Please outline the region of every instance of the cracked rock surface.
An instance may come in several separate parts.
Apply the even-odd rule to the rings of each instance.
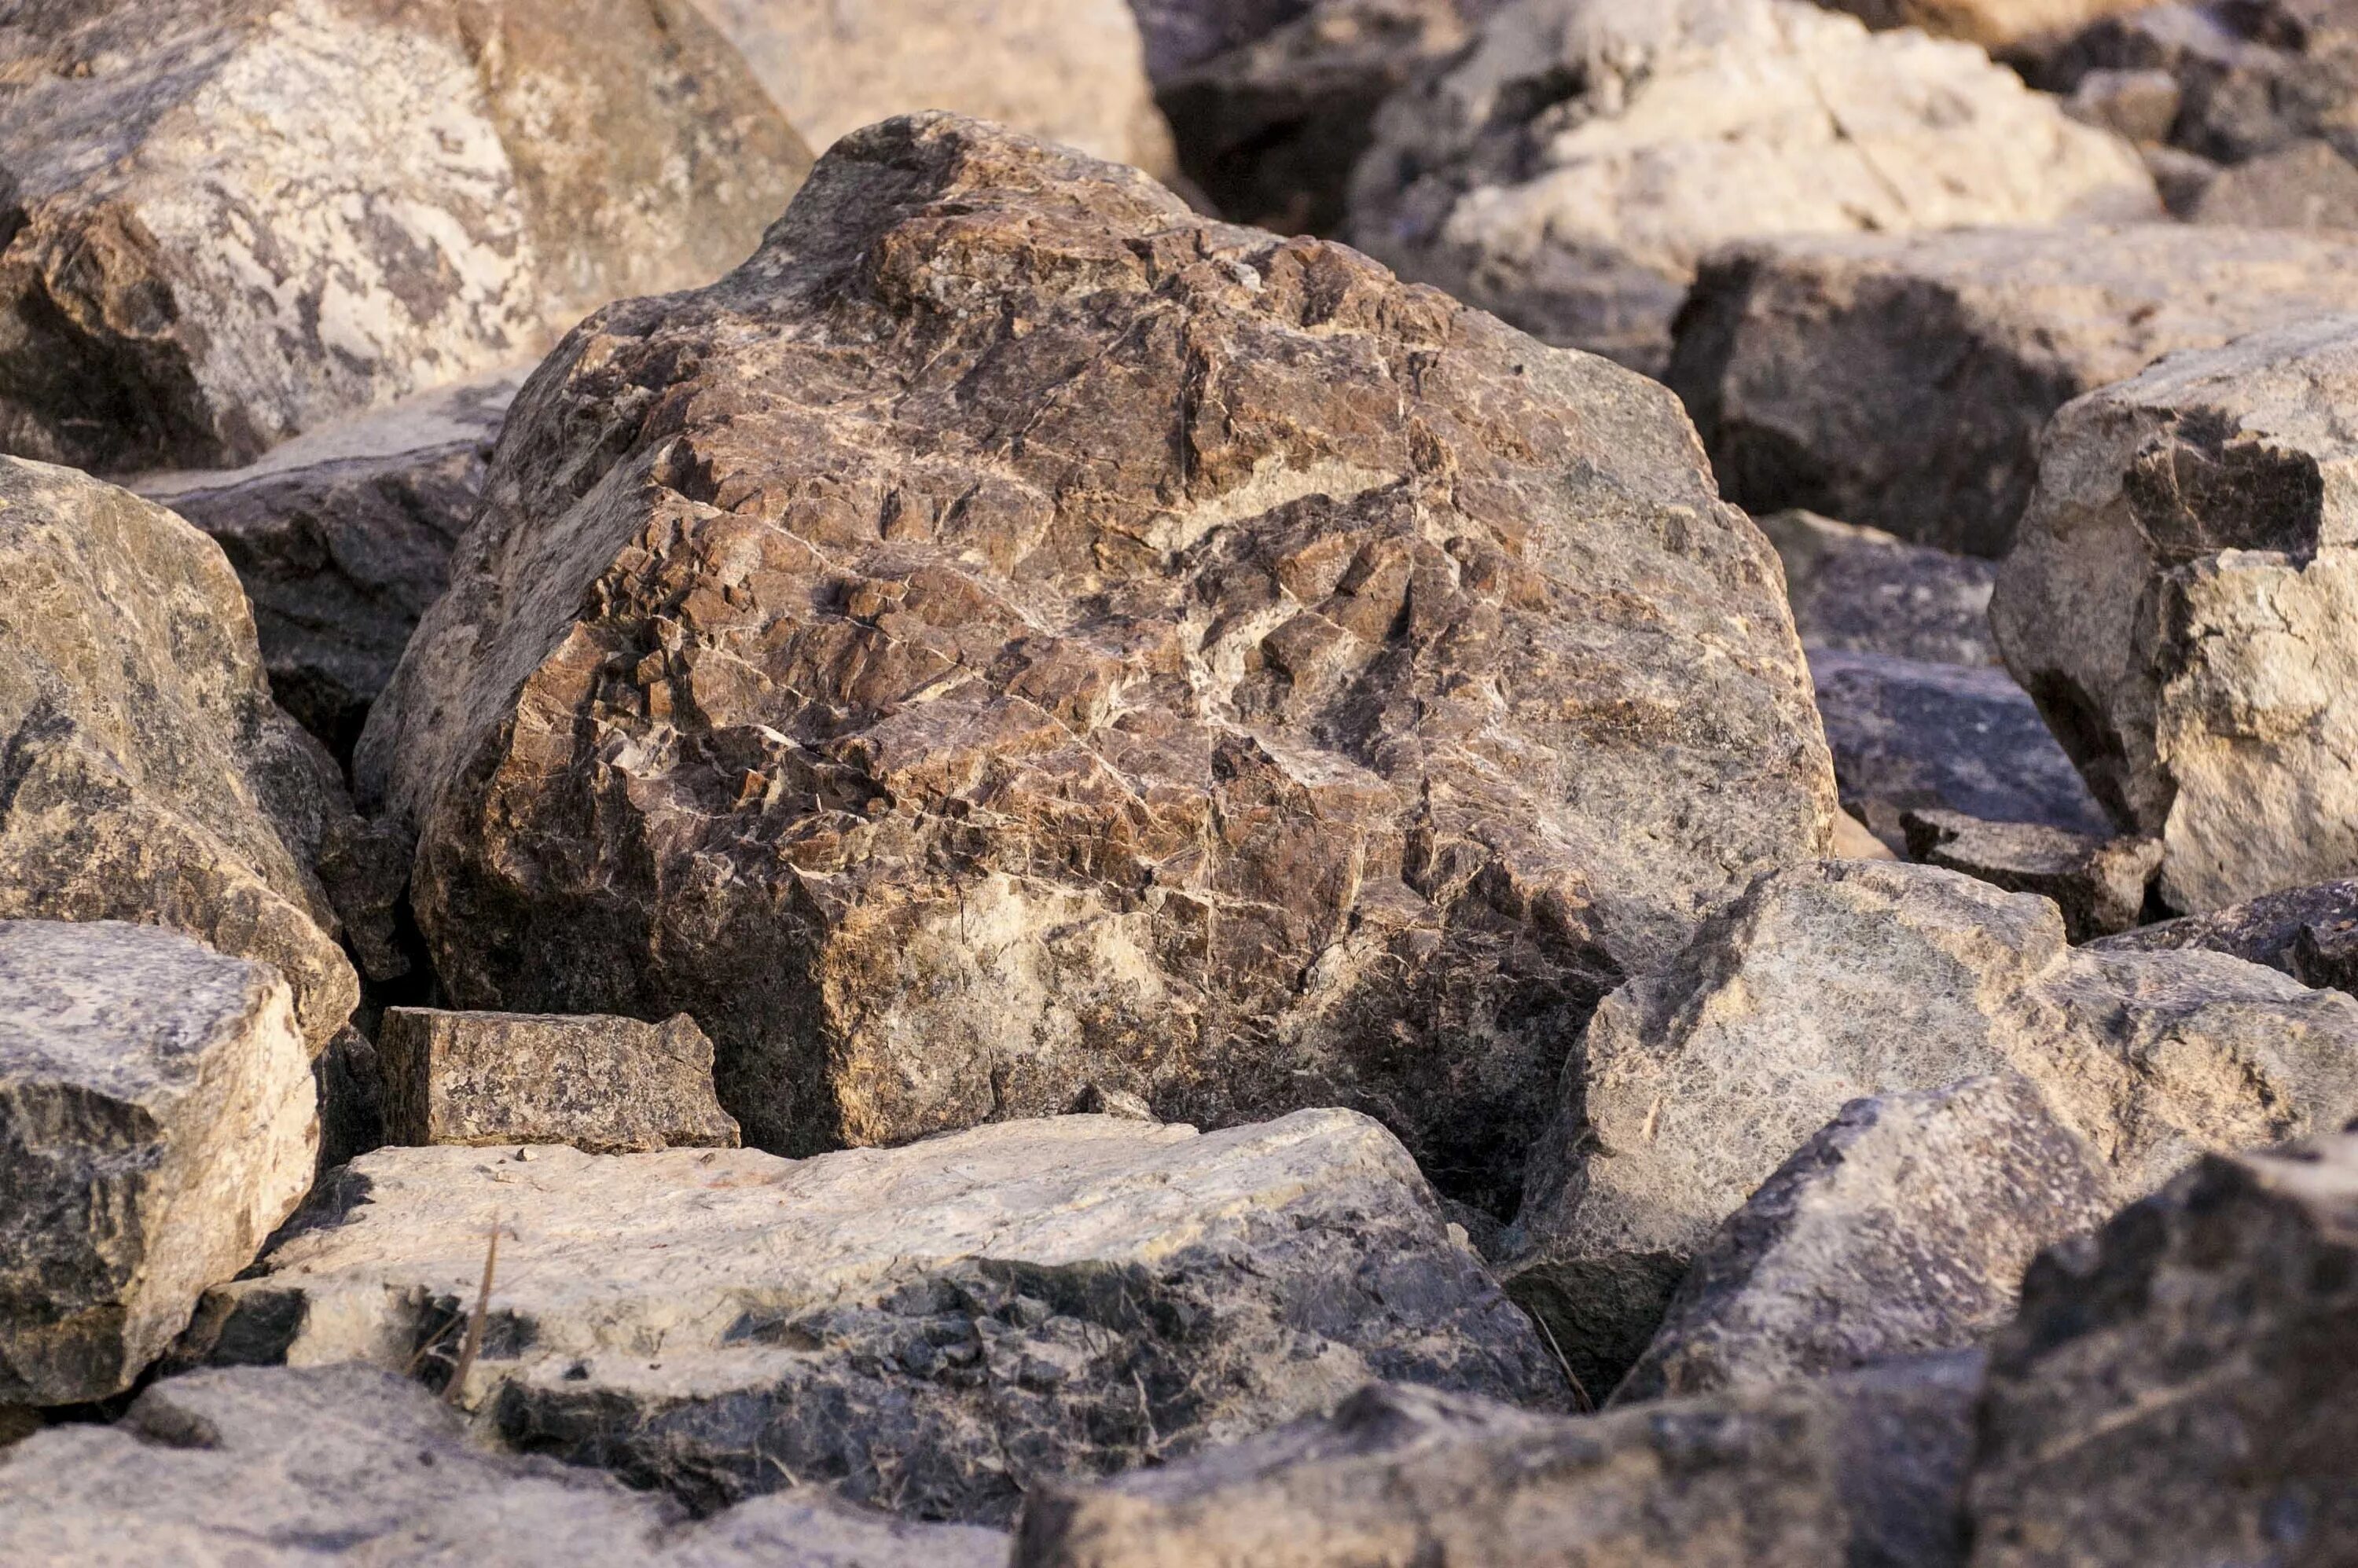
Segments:
[[[613,308],[574,334],[511,412],[480,520],[363,737],[360,784],[422,831],[414,899],[451,999],[465,1008],[696,1017],[716,1044],[721,1099],[755,1145],[797,1154],[1065,1109],[1084,1086],[1141,1096],[1166,1119],[1227,1126],[1317,1103],[1363,1108],[1396,1130],[1450,1195],[1509,1210],[1571,1030],[1623,975],[1657,962],[1757,871],[1823,852],[1833,812],[1829,765],[1771,551],[1745,517],[1717,501],[1689,427],[1664,390],[1601,360],[1554,351],[1335,246],[1209,223],[1143,177],[968,121],[917,115],[840,141],[753,262],[709,290]]]
[[[890,1152],[853,1151],[796,1162],[742,1150],[598,1157],[569,1151],[385,1150],[362,1157],[251,1277],[213,1292],[189,1336],[194,1352],[222,1361],[363,1359],[448,1379],[458,1348],[451,1331],[475,1301],[492,1225],[502,1236],[483,1349],[460,1397],[513,1445],[610,1469],[704,1507],[805,1484],[919,1518],[1004,1521],[1040,1481],[1109,1474],[1248,1435],[1332,1405],[1369,1379],[1393,1379],[1559,1409],[1570,1397],[1555,1361],[1442,1214],[1400,1144],[1365,1117],[1312,1110],[1258,1127],[1212,1133],[1101,1116],[1003,1124]]]

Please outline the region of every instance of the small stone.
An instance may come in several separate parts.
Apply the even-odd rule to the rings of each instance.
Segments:
[[[2065,102],[2065,111],[2084,123],[2103,126],[2136,143],[2151,144],[2166,142],[2180,108],[2183,94],[2176,79],[2166,70],[2093,70],[2082,77]]]
[[[1987,625],[1987,611],[1996,570],[1993,563],[1913,545],[1876,529],[1856,527],[1805,512],[1784,512],[1758,520],[1783,564],[1797,629],[1806,646],[1974,667],[1996,665],[2000,657]]]
[[[2358,993],[2358,881],[2344,881],[2267,896],[2222,911],[2143,926],[2100,941],[2093,946],[2114,951],[2177,951],[2198,949],[2224,953],[2281,971],[2309,986]]]
[[[2190,214],[2196,223],[2303,230],[2358,230],[2358,168],[2329,142],[2309,138],[2224,170],[2207,184]]]
[[[644,1152],[673,1148],[739,1146],[740,1130],[714,1098],[711,1043],[687,1014],[657,1025],[626,1018],[458,1012],[396,1007],[385,1011],[376,1044],[384,1073],[385,1139],[391,1144],[489,1146],[514,1142],[567,1144],[595,1153]]]
[[[2130,838],[2096,838],[2036,824],[1986,822],[1954,812],[1916,809],[1901,815],[1910,860],[1964,872],[2000,888],[2048,897],[2060,906],[2070,939],[2076,945],[2129,930],[2138,924],[2164,852],[2158,839]]]

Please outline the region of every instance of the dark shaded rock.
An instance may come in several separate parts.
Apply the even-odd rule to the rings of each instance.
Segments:
[[[2330,144],[2315,139],[2299,142],[2224,170],[2207,183],[2190,215],[2197,223],[2319,230],[2358,230],[2358,168]]]
[[[183,1329],[201,1292],[243,1270],[311,1186],[318,1134],[310,1057],[285,981],[266,965],[216,955],[185,935],[112,922],[0,921],[0,1404],[53,1405],[97,1400],[126,1389]]]
[[[1759,519],[1759,524],[1782,559],[1796,625],[1805,645],[1920,661],[1970,665],[1995,665],[2000,659],[1986,620],[1996,567],[1987,562],[1909,544],[1877,530],[1857,527],[1804,512],[1785,512]]]
[[[479,523],[366,731],[359,775],[423,834],[413,898],[452,1002],[492,1010],[696,1017],[716,1042],[721,1100],[759,1146],[799,1153],[1065,1109],[1086,1084],[1141,1095],[1165,1119],[1228,1126],[1309,1104],[1347,1104],[1385,1119],[1452,1195],[1509,1209],[1570,1030],[1625,970],[1646,968],[1755,870],[1823,853],[1833,807],[1829,774],[1771,552],[1746,518],[1719,503],[1670,395],[1613,365],[1547,348],[1335,246],[1211,224],[1142,177],[968,121],[919,115],[839,142],[756,259],[711,290],[615,308],[576,332],[512,412]]]
[[[1915,27],[1932,34],[1966,39],[1996,52],[2070,35],[2111,14],[2133,10],[2151,0],[1817,0],[1820,4],[1855,15],[1877,29]]]
[[[1910,860],[1958,871],[2006,890],[2044,895],[2059,904],[2070,940],[2079,944],[2130,929],[2139,923],[2163,855],[2158,840],[2137,838],[2097,838],[2029,823],[1992,823],[1945,810],[1911,810],[1900,816]]]
[[[2342,881],[2271,895],[2216,913],[2149,925],[2105,939],[2094,945],[2114,951],[2175,951],[2197,949],[2224,953],[2284,972],[2309,986],[2358,993],[2358,881]]]
[[[1150,75],[1159,82],[1201,62],[1266,36],[1309,11],[1316,0],[1130,0],[1142,34]]]
[[[2245,333],[2358,306],[2358,239],[2284,232],[2141,224],[2115,230],[2017,230],[1764,240],[1728,249],[1704,265],[1682,316],[1668,379],[1693,411],[1727,496],[1756,513],[1805,507],[1929,545],[1991,557],[2006,554],[2039,473],[2039,441],[2051,415],[2078,395],[2136,374],[2167,351],[2218,346]]]
[[[385,1144],[383,1070],[374,1044],[357,1028],[348,1027],[339,1033],[314,1065],[315,1086],[319,1109],[320,1130],[318,1173],[322,1180],[331,1170]]]
[[[2082,121],[2107,128],[2145,148],[2167,142],[2183,98],[2175,78],[2166,71],[2155,70],[2100,70],[2088,72],[2075,83],[2065,104],[2066,112]]]
[[[659,1026],[630,1019],[455,1012],[396,1007],[385,1011],[376,1044],[384,1080],[384,1141],[403,1145],[569,1144],[593,1153],[644,1152],[676,1147],[737,1147],[740,1130],[713,1098],[711,1044],[691,1019],[682,1014]]]
[[[1370,1378],[1393,1379],[1561,1409],[1570,1393],[1539,1336],[1448,1227],[1407,1153],[1377,1124],[1346,1111],[1314,1111],[1220,1134],[1095,1116],[1006,1123],[889,1152],[857,1151],[794,1162],[741,1150],[597,1157],[557,1147],[496,1154],[460,1149],[385,1150],[362,1157],[252,1275],[211,1296],[189,1342],[211,1357],[310,1363],[355,1357],[450,1377],[456,1325],[474,1300],[493,1216],[501,1227],[499,1271],[484,1351],[456,1397],[515,1445],[612,1469],[707,1507],[747,1494],[811,1485],[918,1517],[1005,1520],[1041,1480],[1110,1474],[1325,1410]]]
[[[2113,1212],[2112,1187],[2094,1152],[2050,1111],[2037,1087],[2022,1077],[1996,1076],[1853,1102],[1779,1168],[1697,1254],[1650,1345],[1613,1396],[1615,1404],[1820,1376],[1920,1354],[1972,1347],[2012,1317],[2024,1270],[2046,1248],[2101,1226]]]
[[[2189,1568],[2226,1563],[2331,1564],[2358,1558],[2358,1138],[2342,1135],[2284,1152],[2210,1157],[2163,1193],[2125,1212],[2097,1237],[2056,1249],[2029,1272],[2019,1318],[1994,1344],[1971,1487],[1975,1568]]]

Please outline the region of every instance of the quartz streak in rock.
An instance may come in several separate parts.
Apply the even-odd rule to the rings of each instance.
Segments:
[[[1143,1095],[1163,1117],[1224,1126],[1314,1103],[1362,1108],[1392,1126],[1452,1195],[1509,1209],[1570,1031],[1624,971],[1648,968],[1758,869],[1823,852],[1833,811],[1829,769],[1771,553],[1748,521],[1716,500],[1689,428],[1663,390],[1600,360],[1553,351],[1336,247],[1207,223],[1142,177],[968,121],[921,115],[838,142],[754,262],[705,292],[617,307],[577,331],[511,412],[479,523],[363,739],[360,778],[424,831],[415,902],[453,1000],[472,1008],[696,1017],[717,1044],[721,1098],[756,1145],[797,1153],[1065,1109],[1085,1085]]]

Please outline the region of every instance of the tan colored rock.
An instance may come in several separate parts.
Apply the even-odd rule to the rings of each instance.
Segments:
[[[271,702],[245,599],[220,546],[162,508],[71,470],[0,458],[0,722],[8,788],[0,799],[0,917],[159,923],[194,935],[223,953],[273,964],[293,986],[298,1019],[316,1052],[346,1022],[360,997],[356,975],[334,936],[339,923],[312,869],[325,841],[350,822],[341,781],[326,754]]]
[[[185,935],[113,922],[79,924],[0,920],[0,1404],[55,1405],[100,1400],[126,1390],[182,1331],[202,1292],[241,1271],[310,1188],[319,1132],[309,1057],[286,983],[268,965],[217,955]],[[1,1550],[0,1561],[32,1562]]]
[[[2144,219],[2160,213],[2153,183],[2132,146],[2076,121],[1972,46],[1906,33],[1870,34],[1855,19],[1796,0],[1517,0],[1484,23],[1477,43],[1444,72],[1388,104],[1354,183],[1350,239],[1407,276],[1436,284],[1550,341],[1590,348],[1656,375],[1669,360],[1672,321],[1704,255],[1725,243],[1759,236]],[[1823,504],[1817,509],[1862,524],[1881,520]]]
[[[1623,973],[1649,968],[1757,870],[1823,853],[1834,805],[1820,731],[1769,547],[1713,490],[1690,431],[1666,391],[1606,362],[1552,350],[1336,246],[1208,223],[1142,177],[964,120],[895,121],[839,142],[755,261],[708,291],[616,308],[578,331],[511,413],[476,531],[373,717],[358,758],[362,784],[423,831],[415,902],[451,1000],[465,1008],[696,1017],[716,1042],[721,1099],[756,1145],[798,1153],[1066,1109],[1086,1085],[1141,1096],[1164,1118],[1228,1126],[1311,1104],[1360,1108],[1396,1129],[1451,1195],[1510,1209],[1572,1027]]]
[[[1936,35],[1964,39],[1994,50],[2066,37],[2104,17],[2151,4],[2151,0],[1818,0],[1823,5],[1855,15],[1877,29],[1913,27]]]
[[[739,1129],[713,1098],[711,1043],[686,1014],[658,1025],[630,1019],[454,1012],[412,1008],[387,1009],[375,1044],[384,1076],[384,1141],[407,1145],[569,1144],[592,1153],[644,1152],[672,1148],[739,1146]]]
[[[2161,892],[2171,907],[2197,914],[2358,872],[2358,444],[2339,407],[2358,390],[2358,317],[2331,317],[2250,337],[2214,352],[2172,356],[2140,376],[2082,399],[2058,416],[2043,449],[2040,487],[1999,579],[1992,622],[2011,669],[2030,691],[2097,795],[2124,824],[2164,841]]]
[[[297,432],[533,354],[585,311],[611,298],[700,283],[741,260],[796,186],[808,155],[736,54],[678,0],[31,0],[0,18],[0,161],[12,216],[0,262],[0,450],[96,469],[238,465]]]

